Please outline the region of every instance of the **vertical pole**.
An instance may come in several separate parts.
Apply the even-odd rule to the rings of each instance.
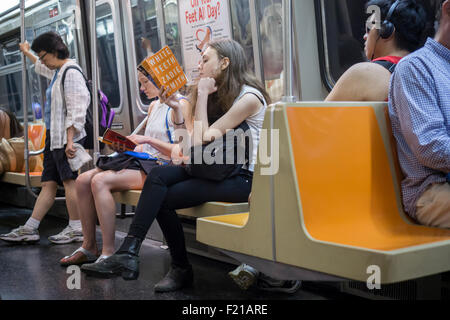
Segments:
[[[265,81],[263,74],[262,51],[261,53],[262,48],[260,38],[261,40],[258,24],[259,24],[256,5],[257,0],[249,0],[250,16],[251,30],[253,47],[254,59],[255,70],[255,74],[258,80],[260,80],[263,85]]]
[[[293,67],[293,37],[292,14],[292,0],[283,0],[283,20],[284,24],[283,33],[284,63],[284,95],[282,99],[283,102],[296,102],[297,98],[294,95]]]
[[[27,92],[26,88],[27,86],[27,76],[26,78],[27,70],[27,63],[26,56],[22,53],[21,57],[22,61],[22,102],[24,122],[24,129],[25,141],[28,141],[28,119]],[[21,28],[21,43],[24,43],[26,41],[25,28],[25,0],[20,0],[20,6]],[[28,168],[28,145],[29,144],[25,143],[25,163]]]
[[[97,56],[97,47],[96,24],[96,0],[90,0],[90,31],[91,29],[90,36],[91,58],[92,86],[92,95],[93,117],[93,124],[94,146],[94,163],[96,163],[98,158],[99,158],[100,152],[99,142],[97,138],[99,136],[98,113],[98,79]]]
[[[27,63],[26,56],[22,53],[21,57],[22,61],[22,103],[24,122],[24,151],[25,173],[25,181],[28,192],[35,198],[38,196],[32,191],[30,178],[29,157],[28,134],[28,115],[27,92]],[[20,0],[20,6],[21,28],[21,43],[25,43],[26,39],[25,28],[25,0]]]

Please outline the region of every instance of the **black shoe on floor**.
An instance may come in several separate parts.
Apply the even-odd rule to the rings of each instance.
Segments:
[[[109,278],[115,276],[121,276],[125,280],[136,280],[139,275],[139,257],[129,254],[125,253],[119,254],[117,253],[99,262],[90,264],[84,264],[81,268],[82,271],[89,275],[94,277]]]
[[[169,292],[179,290],[179,289],[192,286],[193,282],[193,273],[192,266],[185,268],[181,268],[176,266],[172,266],[169,271],[166,275],[160,282],[155,285],[154,290],[156,292]]]
[[[139,251],[142,243],[142,239],[129,236],[127,236],[118,251],[113,255],[98,263],[87,265],[81,268],[81,270],[91,276],[104,277],[121,276],[125,280],[136,280],[139,275]]]

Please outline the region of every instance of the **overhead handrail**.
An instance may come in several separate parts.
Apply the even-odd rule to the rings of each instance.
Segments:
[[[20,8],[20,4],[16,5],[0,13],[0,18],[2,18],[12,12]]]
[[[296,102],[298,98],[294,96],[293,66],[293,40],[292,7],[292,0],[283,0],[283,20],[284,24],[283,31],[283,46],[284,50],[283,54],[284,56],[283,60],[284,68],[284,76],[283,80],[284,84],[284,95],[281,100],[284,102]]]

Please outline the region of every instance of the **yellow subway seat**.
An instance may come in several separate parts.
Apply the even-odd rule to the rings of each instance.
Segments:
[[[244,227],[247,223],[249,218],[249,213],[242,213],[240,214],[234,214],[219,216],[204,218],[203,219],[205,220],[222,223],[226,224],[240,227]]]

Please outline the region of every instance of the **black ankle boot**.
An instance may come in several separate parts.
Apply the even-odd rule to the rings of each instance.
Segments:
[[[139,275],[139,253],[141,245],[143,240],[138,238],[134,237],[127,236],[119,249],[114,256],[116,256],[116,261],[122,266],[121,275],[124,280],[136,280]]]
[[[191,266],[185,268],[181,268],[176,266],[171,266],[170,270],[166,275],[160,282],[156,284],[154,288],[155,292],[166,292],[175,291],[185,287],[190,287],[193,282],[193,271]]]
[[[127,236],[121,246],[116,253],[116,254],[127,253],[137,256],[139,255],[139,251],[143,240],[135,237]]]
[[[138,255],[140,247],[142,243],[142,239],[131,237],[126,237],[118,251],[113,255],[104,260],[100,263],[85,266],[82,270],[92,276],[109,277],[117,275],[121,275],[124,280],[136,280],[139,275],[139,259]]]

